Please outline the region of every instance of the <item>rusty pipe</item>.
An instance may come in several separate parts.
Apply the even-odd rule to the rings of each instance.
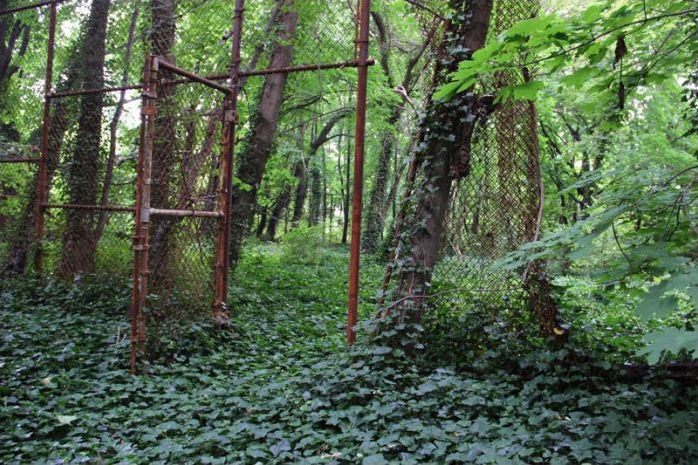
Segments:
[[[357,94],[356,128],[355,135],[354,172],[352,211],[352,221],[349,274],[349,296],[346,333],[347,343],[351,346],[355,341],[356,336],[354,327],[358,320],[359,280],[360,270],[360,249],[363,196],[363,178],[365,147],[365,136],[366,126],[369,40],[370,8],[370,0],[360,0],[359,19],[359,26],[360,30],[358,39],[359,55]]]
[[[191,81],[200,83],[212,88],[216,89],[226,94],[231,93],[231,88],[221,85],[214,81],[198,75],[176,66],[159,57],[156,57],[159,67],[185,77]]]
[[[244,0],[236,0],[233,24],[233,41],[231,49],[231,63],[229,76],[231,91],[225,98],[223,116],[223,129],[221,145],[220,164],[222,177],[220,181],[218,207],[222,210],[222,216],[219,220],[216,241],[216,254],[214,276],[214,290],[213,315],[215,321],[222,322],[229,320],[230,316],[227,306],[229,273],[229,256],[232,220],[232,197],[233,169],[235,146],[235,137],[238,119],[238,110],[237,106],[239,93],[241,70],[240,72],[242,38],[244,19]]]
[[[54,6],[60,3],[63,3],[68,0],[49,0],[26,5],[11,8],[4,10],[0,10],[0,16],[3,16],[13,14],[20,12],[29,10],[34,9],[42,8],[46,6]]]

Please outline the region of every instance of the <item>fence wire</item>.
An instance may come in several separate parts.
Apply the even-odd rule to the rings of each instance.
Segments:
[[[485,300],[501,304],[525,297],[522,271],[507,272],[493,266],[495,261],[529,241],[535,240],[539,233],[539,213],[542,201],[536,112],[533,103],[525,101],[509,101],[501,104],[485,123],[478,126],[473,136],[470,174],[454,182],[444,230],[445,236],[439,261],[434,272],[434,291],[443,293],[436,304],[442,306],[461,305],[464,301]],[[489,36],[496,37],[517,22],[535,16],[539,7],[537,0],[502,0],[495,2]],[[504,87],[525,82],[530,71],[520,67],[483,79],[476,91],[482,95],[495,95]]]
[[[197,217],[193,215],[221,210],[218,197],[221,179],[219,159],[220,150],[223,98],[219,91],[198,83],[167,84],[176,77],[168,73],[161,73],[158,85],[157,116],[155,120],[155,138],[153,142],[150,207],[155,211],[181,212],[181,216],[167,215],[152,215],[150,227],[149,265],[151,274],[148,305],[153,324],[164,325],[170,320],[181,322],[205,315],[213,302],[214,251],[218,219],[214,217]]]
[[[149,265],[141,269],[149,284],[140,306],[152,326],[139,329],[139,345],[147,332],[167,332],[168,321],[180,320],[183,312],[199,314],[215,300],[219,303],[221,257],[226,246],[222,240],[225,192],[223,162],[226,144],[232,144],[226,124],[238,124],[238,114],[253,114],[254,102],[268,76],[284,74],[288,98],[281,113],[307,103],[308,94],[355,93],[357,83],[348,71],[359,66],[358,19],[360,1],[308,0],[247,0],[246,9],[263,13],[244,16],[241,37],[235,37],[231,28],[243,3],[224,0],[178,5],[170,1],[78,0],[30,1],[0,0],[0,25],[28,36],[18,52],[21,76],[1,81],[3,97],[23,111],[12,110],[14,127],[0,127],[0,257],[3,275],[35,272],[69,281],[79,281],[83,276],[104,273],[121,276],[126,287],[133,275],[133,289],[139,288],[138,270],[144,256]],[[224,94],[236,95],[231,90],[231,49],[241,40],[240,108],[236,113]],[[155,95],[148,94],[150,82],[141,78],[153,57],[173,66],[158,72]],[[149,242],[140,244],[139,215],[146,215]],[[150,142],[148,174],[144,176],[143,147]],[[237,141],[250,129],[247,121],[239,121]],[[275,48],[292,48],[284,59],[276,59]],[[147,209],[138,208],[147,189]],[[154,99],[154,108],[144,110],[147,99]],[[143,120],[152,126],[152,132],[144,131]],[[211,17],[212,8],[222,13]]]

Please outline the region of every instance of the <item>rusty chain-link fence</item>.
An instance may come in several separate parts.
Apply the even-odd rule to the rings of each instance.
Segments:
[[[526,243],[537,239],[540,228],[540,214],[542,195],[538,140],[537,121],[534,104],[527,101],[508,101],[500,104],[484,123],[477,126],[473,138],[469,175],[454,181],[444,230],[445,238],[442,244],[441,258],[434,272],[434,291],[444,293],[438,300],[441,305],[455,305],[476,295],[478,299],[488,299],[502,304],[502,299],[521,298],[524,285],[524,277],[521,272],[507,272],[492,266],[495,261]],[[538,0],[495,0],[488,37],[496,37],[517,22],[534,17],[539,9]],[[490,77],[478,84],[476,92],[482,95],[497,95],[500,89],[522,83],[529,79],[529,71],[523,67],[524,57],[519,57],[522,66]]]
[[[220,8],[222,20],[200,33],[191,25],[177,33],[177,21],[188,21],[175,14],[173,2],[145,2],[52,0],[35,2],[4,0],[0,5],[1,25],[31,25],[32,38],[28,46],[32,59],[13,88],[18,103],[33,104],[22,115],[16,140],[0,139],[0,256],[4,276],[37,273],[73,282],[102,272],[132,287],[132,368],[145,350],[149,333],[168,333],[170,324],[211,307],[216,321],[226,325],[230,316],[227,301],[234,144],[251,130],[249,121],[241,121],[239,114],[253,114],[253,98],[269,76],[287,75],[290,97],[283,110],[292,110],[303,98],[319,91],[359,94],[356,137],[355,236],[359,238],[366,94],[366,69],[368,65],[368,1],[293,0],[247,0],[247,7],[266,14],[245,17],[246,0],[217,0],[210,7]],[[280,15],[295,15],[294,33],[284,40],[293,48],[292,60],[280,66],[271,59]],[[352,259],[354,297],[358,286],[358,243]],[[350,69],[359,68],[359,84]],[[322,113],[321,101],[313,111]]]

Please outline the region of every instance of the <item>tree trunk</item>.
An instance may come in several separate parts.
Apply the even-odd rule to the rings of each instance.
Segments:
[[[266,207],[262,207],[262,211],[261,211],[259,223],[256,230],[255,236],[259,238],[261,238],[263,234],[267,224],[268,216],[268,208]]]
[[[97,203],[102,133],[102,112],[104,93],[95,93],[82,96],[80,100],[80,111],[74,156],[70,164],[67,183],[70,194],[70,204],[93,205]],[[71,279],[78,275],[94,273],[97,243],[94,233],[94,211],[72,209],[67,211],[67,227],[57,274],[66,279]],[[98,89],[104,87],[104,75],[106,34],[109,12],[110,0],[93,0],[83,45],[83,87],[91,89]]]
[[[172,106],[175,89],[175,85],[159,85],[157,91],[157,113],[154,132],[156,136],[153,142],[151,178],[151,205],[155,208],[172,209],[173,186],[174,148],[176,137],[176,129]],[[159,291],[170,290],[173,286],[173,263],[176,253],[172,228],[173,219],[168,217],[153,217],[151,221],[150,257],[151,281],[153,289]],[[173,51],[176,35],[176,0],[150,0],[151,28],[149,38],[152,54],[162,57],[174,64],[176,60]],[[173,75],[161,69],[159,73],[160,82],[173,79]],[[163,302],[167,300],[165,291]]]
[[[308,221],[309,226],[315,226],[320,223],[322,199],[322,173],[316,159],[314,159],[310,175],[311,183],[311,192]]]
[[[346,151],[343,196],[343,219],[341,244],[347,245],[350,214],[350,202],[352,194],[351,191],[351,165],[352,147],[350,143],[347,143]]]
[[[20,58],[25,55],[29,42],[31,30],[30,26],[22,22],[20,17],[16,17],[12,15],[5,15],[0,17],[0,97],[1,97],[6,84],[13,75],[19,71],[19,66],[13,63],[13,59]],[[4,10],[8,8],[9,4],[9,0],[0,0],[0,10]]]
[[[402,320],[417,322],[421,319],[424,301],[428,293],[433,270],[442,238],[443,226],[453,178],[468,175],[471,138],[477,118],[473,118],[480,102],[472,93],[461,93],[448,102],[433,101],[433,91],[427,103],[425,115],[420,124],[419,141],[416,152],[423,175],[413,195],[414,205],[412,220],[405,222],[402,235],[407,256],[398,260],[397,265],[398,275],[391,307],[398,312]],[[440,59],[436,66],[434,89],[438,88],[447,81],[449,74],[456,70],[460,61],[470,58],[474,52],[484,45],[488,30],[493,0],[450,0],[454,14],[446,27],[445,35],[440,47]]]
[[[256,108],[256,112],[251,122],[251,131],[239,159],[237,177],[243,185],[234,187],[232,194],[232,218],[230,252],[231,269],[235,269],[239,259],[243,240],[248,230],[253,217],[257,194],[276,135],[279,117],[287,79],[287,74],[273,74],[266,77]],[[280,68],[290,66],[292,61],[293,49],[292,43],[295,37],[298,24],[298,13],[292,10],[291,6],[280,16],[278,37],[272,51],[269,68]]]
[[[302,217],[304,207],[308,189],[308,169],[304,162],[301,166],[301,170],[298,177],[298,182],[294,198],[294,204],[292,220],[292,225],[294,228],[298,226]]]
[[[391,159],[395,148],[395,138],[393,134],[386,134],[383,138],[381,146],[381,151],[373,186],[370,195],[370,199],[366,216],[364,233],[361,243],[364,251],[370,253],[375,253],[379,248],[385,225],[385,220],[384,215],[386,202],[385,201],[387,182],[390,172]],[[402,112],[400,107],[396,107],[386,123],[392,127],[398,124]]]
[[[116,161],[117,133],[120,121],[126,101],[126,91],[122,90],[119,95],[119,99],[116,106],[110,125],[109,151],[100,198],[100,205],[105,206],[109,204],[110,200],[110,192],[113,180],[113,173]],[[121,86],[126,86],[129,81],[129,71],[131,63],[136,36],[136,29],[140,13],[140,9],[136,6],[133,11],[130,24],[124,59],[124,68],[121,81]],[[98,223],[95,234],[96,240],[98,243],[104,232],[109,216],[108,211],[104,210],[99,213]]]
[[[363,237],[361,242],[363,251],[370,253],[376,253],[381,245],[381,240],[385,226],[385,221],[387,209],[386,195],[387,183],[390,173],[390,163],[394,153],[397,140],[394,133],[386,131],[382,139],[377,171],[373,186],[369,196],[370,199],[366,216]],[[386,23],[381,14],[372,11],[372,16],[378,32],[378,41],[381,67],[386,75],[388,87],[404,92],[405,104],[409,104],[409,94],[419,77],[415,70],[418,63],[431,42],[435,29],[429,35],[423,43],[413,52],[409,58],[399,87],[395,87],[396,79],[390,64],[392,50],[391,37]],[[392,129],[400,123],[405,105],[395,105],[386,122]]]
[[[289,206],[291,198],[291,190],[292,186],[287,183],[283,186],[282,191],[271,212],[268,222],[266,237],[268,241],[274,241],[276,237],[279,222],[283,213]],[[294,168],[293,176],[296,176],[296,167],[298,167],[301,162],[297,162]]]

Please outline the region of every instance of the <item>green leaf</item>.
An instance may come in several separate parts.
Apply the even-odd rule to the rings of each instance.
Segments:
[[[593,68],[586,67],[580,69],[569,75],[561,79],[561,83],[566,86],[573,87],[577,89],[581,88],[589,79],[595,71]]]
[[[550,15],[548,16],[543,16],[522,21],[520,21],[512,26],[506,33],[506,37],[510,37],[522,35],[528,35],[532,33],[541,31],[550,25],[555,17]]]
[[[438,100],[450,100],[456,93],[458,89],[461,85],[461,81],[454,81],[444,85],[440,88],[434,93],[434,98]]]
[[[58,421],[60,425],[69,425],[73,422],[77,420],[78,418],[77,416],[69,415],[57,415],[56,418]]]
[[[694,331],[690,332],[674,328],[666,328],[650,333],[645,336],[645,341],[648,342],[648,345],[643,353],[647,355],[649,363],[653,364],[658,362],[663,352],[667,351],[677,353],[682,349],[693,350],[698,350],[698,332]]]
[[[586,23],[592,23],[596,21],[601,18],[602,9],[600,5],[592,5],[583,12],[582,16],[582,20]]]
[[[382,454],[373,454],[375,455],[370,455],[365,457],[362,461],[362,465],[388,465],[389,462],[386,460]]]
[[[531,81],[529,82],[507,87],[502,89],[501,100],[505,101],[512,100],[535,100],[539,91],[545,87],[544,83],[540,81]]]
[[[663,317],[677,309],[678,300],[673,296],[664,297],[666,290],[666,283],[662,283],[652,287],[646,295],[644,299],[640,302],[636,308],[636,312],[642,319],[649,320],[654,317]]]

